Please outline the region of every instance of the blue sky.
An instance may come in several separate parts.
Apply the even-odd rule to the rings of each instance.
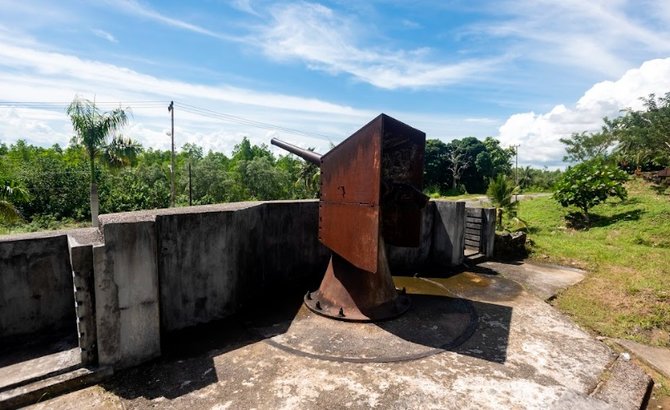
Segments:
[[[240,0],[234,1],[0,1],[0,142],[11,143],[21,138],[38,145],[66,144],[73,133],[63,108],[76,94],[99,102],[102,109],[130,106],[133,113],[131,124],[122,132],[149,147],[169,149],[169,100],[175,100],[175,135],[177,147],[189,142],[227,153],[245,135],[255,143],[267,142],[274,136],[324,152],[383,111],[444,141],[467,136],[499,138],[503,145],[520,144],[520,164],[561,167],[562,149],[558,139],[573,132],[598,129],[602,116],[614,116],[622,108],[639,106],[638,97],[670,90],[670,2],[661,0],[553,1],[533,0],[469,1],[447,0],[329,2]]]

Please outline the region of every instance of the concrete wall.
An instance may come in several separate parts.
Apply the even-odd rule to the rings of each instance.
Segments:
[[[427,205],[423,210],[421,232],[421,245],[418,247],[399,247],[388,245],[387,255],[392,272],[419,269],[425,267],[430,261],[430,257],[433,245],[433,232],[435,220],[435,214],[436,208],[435,203],[431,201]]]
[[[287,287],[317,287],[327,265],[329,251],[318,242],[318,201],[298,201],[252,202],[156,210],[100,216],[100,229],[71,234],[69,249],[66,235],[35,237],[0,241],[0,335],[37,332],[53,326],[72,326],[76,323],[72,279],[74,273],[82,357],[85,363],[94,362],[96,346],[99,364],[121,368],[140,363],[160,355],[160,332],[175,330],[229,316],[267,291],[274,292]],[[465,204],[445,201],[431,201],[424,211],[421,246],[417,248],[390,247],[388,252],[392,271],[419,269],[428,265],[453,266],[462,263]]]
[[[434,213],[434,222],[432,232],[433,237],[432,245],[431,262],[439,266],[455,266],[459,265],[463,262],[464,256],[465,209],[465,202],[439,201],[434,201],[435,210]]]
[[[157,216],[156,221],[158,244],[158,266],[161,295],[161,324],[166,332],[225,317],[235,312],[255,296],[260,296],[264,290],[281,288],[318,279],[325,269],[329,255],[327,249],[317,241],[318,201],[300,201],[296,202],[274,202],[246,205],[200,213],[188,213]]]
[[[482,208],[483,221],[482,238],[482,252],[487,258],[491,258],[494,253],[495,231],[496,219],[496,215],[495,208]]]
[[[92,365],[97,364],[97,338],[95,306],[95,295],[93,269],[93,252],[91,244],[81,244],[73,237],[68,237],[70,260],[72,268],[77,325],[79,344],[81,355],[82,364],[87,365]]]
[[[66,234],[57,236],[33,237],[16,240],[3,239],[0,243],[0,338],[13,337],[59,331],[70,329],[75,332],[76,324],[72,276],[68,251],[68,242]]]
[[[118,368],[132,366],[160,355],[159,301],[155,230],[153,221],[137,220],[130,222],[116,222],[112,220],[102,226],[106,244],[93,247],[93,257],[95,292],[96,327],[98,340],[98,359],[100,365],[111,365]]]

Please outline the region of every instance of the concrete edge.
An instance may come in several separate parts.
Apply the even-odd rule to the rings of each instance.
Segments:
[[[634,345],[630,345],[633,343],[637,344],[639,343],[620,339],[609,339],[611,340],[623,349],[627,351],[638,359],[646,365],[666,378],[670,378],[670,373],[667,372],[667,370],[660,367],[654,362],[644,355],[634,349]],[[647,347],[654,348],[654,346],[645,346]]]
[[[629,360],[625,360],[620,354],[601,375],[601,380],[589,396],[605,402],[617,409],[626,409],[637,410],[645,408],[651,396],[654,383],[651,377],[640,367]]]
[[[114,373],[112,367],[101,367],[103,368],[92,369],[82,368],[37,381],[33,383],[10,390],[0,394],[0,410],[12,409],[30,405],[98,383],[109,377]]]

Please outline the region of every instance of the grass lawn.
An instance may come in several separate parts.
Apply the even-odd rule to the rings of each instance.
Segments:
[[[541,262],[551,262],[583,268],[589,272],[585,280],[561,293],[553,302],[556,307],[573,317],[578,323],[604,336],[624,338],[656,346],[670,347],[670,195],[656,193],[649,184],[638,180],[633,180],[627,184],[629,198],[624,202],[615,201],[604,203],[592,209],[592,227],[587,230],[577,230],[566,228],[564,217],[567,211],[550,198],[539,198],[520,202],[519,216],[528,222],[533,245],[532,258]]]
[[[566,228],[564,216],[569,212],[550,197],[543,197],[519,202],[519,216],[529,224],[529,236],[533,244],[531,258],[538,262],[550,262],[582,268],[589,272],[584,281],[560,293],[552,303],[582,326],[604,336],[629,339],[655,346],[670,347],[670,192],[656,193],[650,184],[635,179],[627,184],[628,200],[607,202],[592,209],[592,227],[586,231]],[[652,371],[656,384],[652,398],[664,404],[670,403],[670,380]]]

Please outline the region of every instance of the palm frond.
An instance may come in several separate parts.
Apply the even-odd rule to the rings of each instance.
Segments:
[[[6,223],[10,224],[22,221],[21,215],[14,205],[8,201],[0,198],[0,223]]]

